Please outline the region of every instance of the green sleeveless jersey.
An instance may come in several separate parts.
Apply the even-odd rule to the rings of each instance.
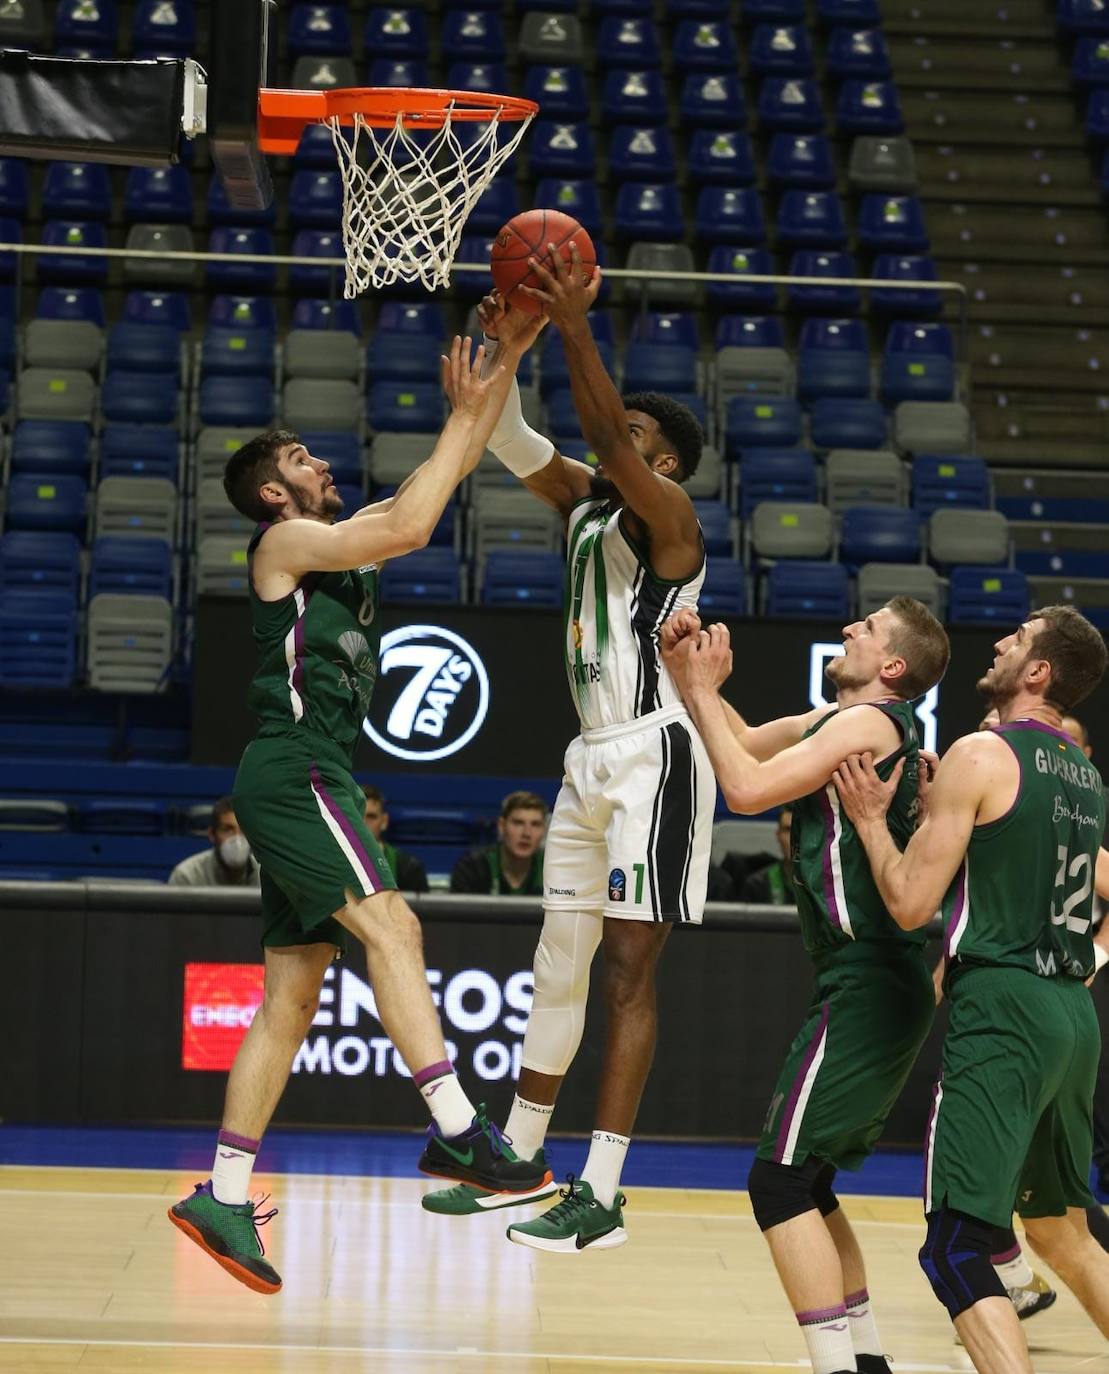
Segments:
[[[1095,864],[1104,826],[1104,793],[1100,773],[1065,734],[1042,723],[1028,720],[1007,723],[993,729],[1015,753],[1021,770],[1017,796],[1010,810],[995,821],[975,827],[963,862],[943,902],[947,957],[958,964],[1017,967],[1043,976],[1089,977],[1094,966],[1091,926]]]
[[[294,727],[332,742],[351,756],[367,713],[377,675],[380,635],[377,568],[373,566],[359,570],[308,574],[290,594],[275,602],[262,602],[249,581],[252,628],[259,661],[246,702],[263,732],[272,727]],[[252,557],[269,524],[257,527],[248,546],[248,559]]]
[[[903,932],[889,914],[875,884],[866,850],[842,807],[833,781],[795,803],[791,831],[792,867],[804,943],[810,954],[819,959],[852,950],[851,958],[868,949],[878,956],[896,946],[924,946],[927,937],[924,931]],[[879,776],[886,781],[899,760],[904,758],[905,765],[886,820],[897,847],[905,849],[916,823],[919,744],[911,703],[892,701],[848,708],[880,710],[891,718],[902,736],[898,749],[876,765]],[[806,732],[805,739],[817,732],[832,717],[830,712]]]

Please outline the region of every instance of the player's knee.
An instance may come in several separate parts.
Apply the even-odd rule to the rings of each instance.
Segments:
[[[609,1006],[617,1008],[652,1001],[654,997],[656,964],[661,948],[669,929],[623,922],[617,934],[606,934],[604,951],[605,967],[605,995]]]
[[[596,918],[581,912],[547,912],[536,949],[533,962],[535,996],[546,1005],[565,1006],[583,1003],[588,993],[590,969],[596,947],[600,923]]]
[[[1069,1263],[1074,1256],[1076,1235],[1074,1228],[1066,1217],[1024,1218],[1025,1235],[1033,1251],[1061,1276],[1065,1275]]]
[[[349,903],[347,909],[364,944],[376,951],[385,953],[402,947],[418,951],[422,951],[422,930],[418,919],[407,903],[398,893],[391,891],[357,902]]]
[[[805,1213],[816,1210],[820,1207],[814,1195],[814,1183],[822,1167],[817,1162],[808,1160],[804,1165],[788,1165],[757,1158],[752,1166],[748,1179],[747,1188],[756,1221],[763,1232]]]
[[[919,1262],[937,1297],[953,1320],[986,1297],[1006,1297],[1006,1291],[991,1262],[995,1231],[991,1224],[963,1213],[944,1208],[928,1215],[926,1239],[919,1253]]]

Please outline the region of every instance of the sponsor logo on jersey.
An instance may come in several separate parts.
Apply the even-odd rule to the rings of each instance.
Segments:
[[[575,619],[571,625],[572,640],[575,650],[580,650],[583,643],[584,634],[582,625],[580,620]]]
[[[488,712],[490,691],[488,673],[477,651],[459,634],[436,625],[411,625],[388,632],[382,637],[378,662],[378,688],[363,730],[378,747],[397,758],[428,763],[459,751],[473,739],[484,723]]]
[[[608,889],[609,901],[613,903],[626,901],[626,875],[622,869],[616,868],[610,872],[608,879]]]

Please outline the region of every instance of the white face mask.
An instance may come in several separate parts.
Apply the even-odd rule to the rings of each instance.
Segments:
[[[219,858],[230,869],[236,870],[245,867],[251,855],[249,843],[245,836],[241,834],[235,834],[221,841],[218,848]]]

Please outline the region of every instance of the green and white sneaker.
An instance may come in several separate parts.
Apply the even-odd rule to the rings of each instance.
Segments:
[[[622,1205],[627,1201],[623,1194],[617,1194],[612,1208],[604,1208],[594,1197],[590,1183],[569,1175],[567,1188],[561,1191],[562,1201],[531,1222],[511,1224],[506,1230],[509,1241],[539,1250],[571,1253],[590,1247],[598,1249],[614,1248],[625,1243],[628,1237],[623,1225]]]
[[[421,1200],[422,1207],[432,1213],[448,1215],[467,1215],[541,1200],[551,1196],[559,1189],[548,1171],[544,1149],[539,1149],[530,1161],[546,1173],[546,1181],[532,1189],[521,1192],[487,1190],[465,1183],[446,1189],[433,1191],[424,1195]]]

